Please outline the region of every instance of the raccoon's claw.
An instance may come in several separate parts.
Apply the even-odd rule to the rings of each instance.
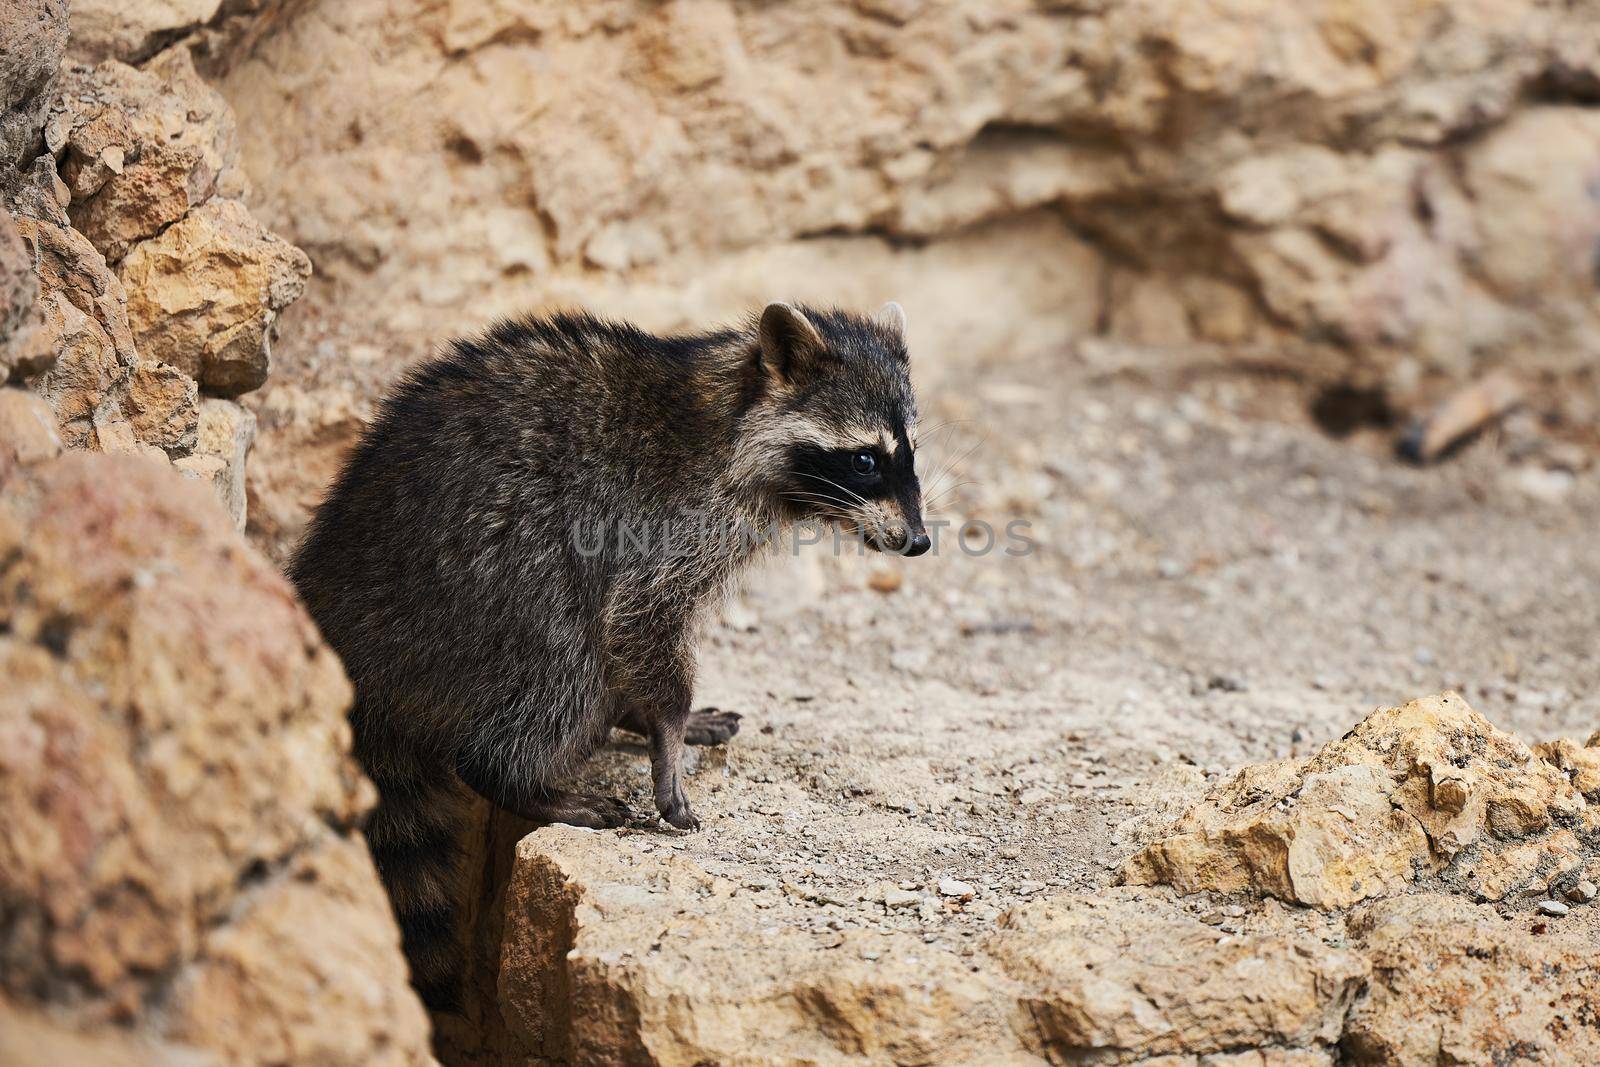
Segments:
[[[738,733],[742,716],[735,712],[727,712],[711,707],[691,712],[686,727],[685,740],[689,745],[710,746],[725,743]]]
[[[688,831],[698,831],[701,827],[701,822],[686,803],[678,807],[662,811],[661,816],[668,823],[679,830]]]

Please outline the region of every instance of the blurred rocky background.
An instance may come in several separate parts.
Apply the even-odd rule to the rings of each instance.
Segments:
[[[909,309],[932,495],[948,515],[1030,521],[1042,550],[1024,559],[784,560],[725,612],[703,655],[703,697],[746,713],[747,730],[693,777],[707,834],[599,836],[490,819],[476,842],[475,986],[466,1017],[435,1020],[435,1049],[448,1063],[1147,1063],[1163,1067],[1597,1061],[1597,829],[1600,369],[1600,5],[1590,0],[1081,0],[14,0],[0,8],[0,745],[0,1061],[19,1062],[422,1063],[429,1038],[358,832],[371,790],[345,756],[348,686],[276,572],[384,386],[443,339],[499,315],[578,304],[664,331],[728,321],[773,298]],[[591,773],[647,811],[638,750],[618,746]]]

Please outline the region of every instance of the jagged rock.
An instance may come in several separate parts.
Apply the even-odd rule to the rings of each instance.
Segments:
[[[909,937],[849,931],[831,948],[787,925],[774,924],[736,887],[674,856],[641,868],[618,860],[607,837],[553,828],[521,842],[509,892],[499,985],[510,1041],[492,1062],[774,1062],[1037,1062],[1320,1065],[1434,1062],[1436,1053],[1460,1062],[1490,1062],[1518,1047],[1543,1052],[1543,1062],[1589,1062],[1597,1038],[1577,1021],[1593,1016],[1600,988],[1585,934],[1531,938],[1491,910],[1445,894],[1409,896],[1367,905],[1345,920],[1279,910],[1256,915],[1238,935],[1213,929],[1164,896],[1055,897],[1015,908],[966,966]],[[1508,1026],[1519,1004],[1540,1006]]]
[[[62,72],[59,98],[52,107],[45,133],[47,146],[60,158],[59,171],[71,195],[70,213],[73,225],[114,265],[138,242],[154,236],[215,195],[238,198],[246,191],[243,175],[235,165],[237,150],[234,116],[223,99],[198,75],[187,50],[174,47],[138,69],[111,60],[94,67],[70,65]]]
[[[73,58],[92,63],[111,58],[134,64],[147,58],[166,43],[216,17],[223,0],[74,0],[71,15],[71,54]]]
[[[1600,1035],[1587,1021],[1600,1016],[1600,990],[1592,948],[1600,912],[1575,902],[1561,918],[1537,914],[1529,896],[1491,906],[1470,902],[1462,860],[1469,855],[1515,867],[1505,854],[1573,832],[1588,816],[1562,771],[1485,722],[1452,694],[1378,712],[1307,761],[1263,764],[1222,787],[1196,810],[1209,812],[1237,802],[1240,821],[1288,797],[1284,819],[1323,851],[1278,861],[1314,886],[1312,860],[1324,854],[1332,878],[1355,863],[1322,814],[1336,806],[1379,847],[1381,807],[1335,796],[1382,787],[1394,808],[1416,823],[1416,844],[1428,864],[1434,835],[1462,843],[1431,892],[1397,879],[1406,892],[1337,909],[1287,907],[1272,899],[1193,900],[1167,887],[1125,887],[1020,901],[969,940],[943,936],[973,902],[889,885],[844,889],[840,869],[810,855],[800,869],[818,869],[816,885],[767,878],[746,849],[711,850],[626,831],[615,835],[558,827],[533,830],[504,816],[470,838],[489,845],[485,880],[470,896],[488,908],[503,900],[472,948],[484,969],[468,1020],[442,1022],[441,1058],[454,1065],[601,1063],[1075,1063],[1156,1067],[1315,1067],[1448,1062],[1592,1062]],[[1258,819],[1256,843],[1266,852],[1280,828]],[[858,814],[847,833],[879,834]],[[910,909],[920,909],[918,924],[892,928]],[[797,822],[784,818],[774,835],[790,835]],[[1592,826],[1576,851],[1592,854]]]
[[[0,165],[21,165],[34,157],[39,149],[42,118],[49,103],[51,83],[60,64],[68,39],[68,0],[13,0],[0,13]]]
[[[1594,926],[1569,932],[1558,922],[1544,922],[1536,932],[1531,921],[1504,918],[1492,908],[1432,894],[1397,898],[1364,906],[1351,918],[1351,935],[1371,963],[1371,977],[1364,995],[1356,1001],[1346,1023],[1343,1050],[1351,1064],[1452,1064],[1531,1063],[1572,1064],[1600,1062],[1600,964],[1596,958]]]
[[[49,370],[38,379],[37,388],[54,409],[62,438],[69,447],[125,451],[134,446],[154,446],[176,456],[192,451],[198,415],[196,386],[169,368],[141,364],[128,326],[125,291],[98,251],[70,224],[64,209],[65,192],[48,157],[41,157],[28,174],[16,176],[4,193],[38,277],[39,346],[55,356]]]
[[[201,401],[196,450],[194,454],[175,460],[174,465],[183,473],[211,485],[226,506],[237,530],[245,529],[247,498],[245,475],[247,454],[255,436],[256,420],[254,415],[233,402],[214,398],[206,398]]]
[[[1183,912],[1169,897],[1112,892],[1104,898],[1060,897],[1015,908],[977,953],[960,955],[906,933],[846,929],[829,941],[774,917],[755,895],[674,855],[639,867],[606,836],[549,827],[520,842],[507,894],[497,990],[507,1030],[494,1058],[454,1052],[450,1062],[665,1063],[1030,1063],[1072,1058],[1095,1063],[1156,1062],[1154,1056],[1199,1057],[1259,1048],[1269,1063],[1327,1065],[1345,1014],[1366,973],[1358,954],[1323,943],[1342,930],[1317,915],[1231,940]]]
[[[1585,796],[1591,804],[1600,805],[1600,732],[1596,732],[1583,746],[1574,739],[1564,738],[1534,746],[1534,751],[1545,761],[1567,774],[1574,788]]]
[[[270,330],[279,312],[302,295],[311,266],[303,252],[266,231],[240,202],[214,198],[156,236],[135,246],[120,265],[120,278],[129,295],[128,312],[136,344],[142,357],[157,359],[197,379],[208,393],[231,396],[257,388],[267,379]]]
[[[12,378],[27,378],[47,370],[54,361],[55,353],[46,347],[39,328],[40,316],[37,306],[39,281],[33,270],[32,258],[9,212],[0,207],[0,386]]]
[[[60,453],[63,447],[55,426],[54,414],[42,398],[26,390],[15,388],[0,388],[0,485],[17,469],[47,460]]]
[[[1140,1063],[1157,1056],[1221,1056],[1240,1049],[1255,1049],[1269,1062],[1331,1064],[1330,1049],[1338,1040],[1346,1013],[1366,976],[1366,965],[1356,952],[1327,946],[1319,936],[1292,926],[1230,938],[1163,901],[1099,900],[1065,897],[1025,905],[1007,914],[992,946],[1010,976],[1026,988],[1019,998],[1040,1052],[1048,1062]]]
[[[147,459],[70,453],[13,473],[0,498],[0,733],[0,895],[0,1000],[86,1033],[115,1022],[127,1039],[190,1045],[229,1063],[428,1063],[425,1018],[410,990],[393,920],[357,829],[374,793],[349,756],[348,682],[283,578],[244,544],[208,492]]]
[[[137,64],[175,41],[204,55],[208,68],[221,65],[237,50],[243,50],[276,19],[299,4],[299,0],[73,0],[69,56],[92,64],[109,58]]]
[[[731,254],[748,253],[761,276],[812,285],[825,300],[871,287],[876,272],[857,259],[810,271],[792,261],[817,234],[942,240],[1044,210],[1069,220],[1056,252],[1077,259],[1085,238],[1096,253],[1079,286],[1040,286],[1038,304],[1070,328],[1142,343],[1291,343],[1402,384],[1419,371],[1465,376],[1499,359],[1567,370],[1600,347],[1591,268],[1600,212],[1585,178],[1600,165],[1600,120],[1584,106],[1600,83],[1597,4],[1507,0],[1471,5],[1272,5],[1253,0],[1051,4],[965,0],[937,5],[809,0],[750,9],[724,0],[588,5],[351,0],[268,35],[222,85],[246,121],[247,161],[272,221],[310,249],[361,307],[382,306],[426,331],[541,302],[660,300],[667,325],[695,318],[694,300],[727,315],[745,298],[736,278],[716,276]],[[638,294],[659,278],[696,279],[659,293]],[[1016,251],[997,237],[985,254],[1017,263]],[[1078,316],[1083,291],[1103,306]]]
[[[1401,891],[1420,877],[1442,874],[1480,899],[1497,900],[1533,879],[1550,880],[1577,869],[1582,862],[1576,830],[1600,828],[1600,810],[1589,806],[1563,772],[1471,710],[1458,694],[1445,694],[1378,711],[1305,763],[1283,761],[1242,770],[1178,820],[1171,835],[1147,846],[1125,863],[1121,877],[1129,884],[1170,884],[1186,892],[1247,890],[1314,907],[1335,908]]]

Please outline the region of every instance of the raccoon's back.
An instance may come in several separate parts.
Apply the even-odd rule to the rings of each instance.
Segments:
[[[576,465],[559,427],[584,405],[570,388],[564,397],[539,376],[508,373],[502,354],[459,348],[416,369],[387,397],[317,512],[289,572],[313,616],[357,683],[395,673],[399,663],[415,674],[428,665],[443,678],[459,665],[465,647],[489,657],[520,617],[537,614],[575,619],[592,609],[577,603],[549,604],[550,597],[582,598],[585,590],[569,573],[583,562],[574,557],[564,515],[584,509],[589,490],[582,478],[568,476]]]

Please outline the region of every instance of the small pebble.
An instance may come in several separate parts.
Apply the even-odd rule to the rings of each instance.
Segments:
[[[922,900],[918,893],[897,888],[889,888],[884,891],[884,903],[887,908],[896,909],[916,906]]]
[[[1539,903],[1538,910],[1544,914],[1554,917],[1558,917],[1565,916],[1569,910],[1568,906],[1558,901],[1550,900],[1544,900]]]
[[[975,895],[975,889],[970,885],[954,878],[945,878],[938,881],[938,891],[942,896],[961,899],[969,899]]]
[[[1600,891],[1594,882],[1585,879],[1570,888],[1565,892],[1568,899],[1577,903],[1589,903],[1595,900]]]
[[[887,595],[898,591],[903,583],[902,573],[898,570],[886,568],[880,568],[873,571],[867,580],[870,588],[879,593]]]

